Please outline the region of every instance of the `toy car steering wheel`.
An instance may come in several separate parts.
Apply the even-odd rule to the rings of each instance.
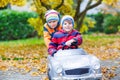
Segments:
[[[75,44],[77,44],[76,40],[75,42],[73,42],[72,41],[71,46],[75,46],[77,48],[79,47]],[[62,50],[64,50],[66,45],[64,44],[62,48]],[[68,49],[71,49],[69,46]]]

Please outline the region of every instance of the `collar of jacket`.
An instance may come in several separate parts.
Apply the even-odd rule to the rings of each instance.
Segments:
[[[70,33],[74,32],[74,28],[71,32],[66,32],[66,31],[62,29],[62,30],[59,31],[65,34],[72,34]]]

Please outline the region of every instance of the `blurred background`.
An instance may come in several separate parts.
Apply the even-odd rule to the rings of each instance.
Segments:
[[[45,22],[45,20],[44,15],[47,10],[52,9],[56,10],[61,13],[61,17],[66,14],[69,15],[73,16],[73,17],[75,21],[75,29],[76,29],[82,34],[83,38],[83,43],[80,47],[84,49],[89,53],[95,55],[104,63],[102,66],[102,71],[104,75],[104,79],[102,80],[119,80],[120,78],[120,65],[119,67],[120,62],[119,58],[120,58],[120,9],[120,0],[0,0],[0,79],[5,79],[7,73],[7,75],[9,79],[12,74],[14,76],[12,73],[15,73],[19,72],[26,75],[29,73],[33,76],[36,76],[39,78],[41,74],[45,74],[46,77],[47,67],[47,63],[46,59],[48,54],[47,49],[44,43],[43,34],[43,26]],[[46,80],[49,78],[43,77],[45,79],[40,79],[42,80]],[[13,71],[11,74],[9,74],[9,71]],[[110,61],[109,65],[106,61]],[[7,77],[6,80],[8,80]]]

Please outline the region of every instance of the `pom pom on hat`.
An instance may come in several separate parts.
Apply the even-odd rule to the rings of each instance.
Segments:
[[[59,23],[60,17],[59,16],[59,12],[58,12],[54,10],[48,10],[45,15],[46,21],[48,22],[52,20],[57,20]]]
[[[61,22],[62,27],[65,20],[69,20],[72,21],[73,26],[74,28],[74,21],[73,17],[69,15],[66,15],[62,17]]]

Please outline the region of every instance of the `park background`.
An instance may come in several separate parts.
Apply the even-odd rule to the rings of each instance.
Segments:
[[[75,20],[75,27],[82,35],[83,39],[83,43],[80,47],[86,50],[87,52],[96,56],[101,60],[103,76],[103,80],[116,80],[120,79],[120,69],[119,71],[120,65],[120,45],[120,9],[119,11],[120,5],[119,7],[120,1],[118,0],[58,0],[60,1],[52,0],[0,0],[0,79],[4,78],[4,80],[10,80],[10,77],[15,77],[14,73],[15,74],[22,75],[35,77],[42,80],[46,80],[48,79],[46,75],[47,69],[47,63],[46,59],[48,54],[47,53],[47,49],[44,43],[43,34],[43,26],[45,22],[45,18],[44,17],[45,11],[49,10],[50,9],[54,9],[61,13],[61,17],[66,14],[73,16]],[[10,73],[8,75],[8,72],[12,72]],[[22,80],[24,79],[19,79]]]

